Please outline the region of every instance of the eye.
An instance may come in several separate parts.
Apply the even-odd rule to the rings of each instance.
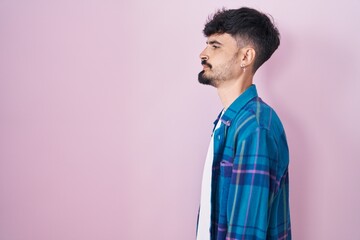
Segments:
[[[220,48],[220,47],[216,45],[212,45],[212,48],[215,49]]]

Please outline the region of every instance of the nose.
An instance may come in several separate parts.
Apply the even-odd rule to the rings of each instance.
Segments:
[[[209,58],[207,54],[205,52],[206,49],[204,49],[200,54],[200,56],[199,56],[202,61],[207,61]]]

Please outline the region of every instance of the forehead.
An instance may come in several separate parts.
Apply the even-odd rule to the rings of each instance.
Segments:
[[[237,44],[236,39],[229,34],[225,33],[221,34],[214,34],[208,37],[207,42],[208,44],[213,42],[217,42],[225,46],[236,46]]]

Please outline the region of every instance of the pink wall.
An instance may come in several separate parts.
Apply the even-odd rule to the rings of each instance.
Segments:
[[[223,6],[230,8],[245,5],[258,8],[273,15],[282,33],[282,44],[277,53],[256,75],[256,83],[263,98],[277,110],[286,128],[291,152],[291,208],[294,239],[318,240],[356,239],[360,222],[360,178],[358,173],[360,153],[359,101],[360,77],[360,35],[356,25],[360,20],[358,1],[299,1],[295,3],[284,0],[272,1],[182,1],[172,2],[164,0],[146,1],[90,1],[0,0],[0,240],[43,240],[194,239],[202,169],[213,120],[221,108],[215,89],[198,85],[196,76],[201,69],[198,56],[205,43],[201,30],[208,14]]]

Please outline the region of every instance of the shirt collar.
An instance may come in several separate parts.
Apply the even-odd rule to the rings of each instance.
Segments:
[[[217,119],[214,123],[215,124],[217,123],[220,117],[221,116],[221,122],[228,126],[230,126],[232,122],[232,121],[240,110],[252,99],[258,96],[256,88],[257,87],[253,84],[245,90],[228,108],[222,116],[221,115],[221,112],[219,115]]]

